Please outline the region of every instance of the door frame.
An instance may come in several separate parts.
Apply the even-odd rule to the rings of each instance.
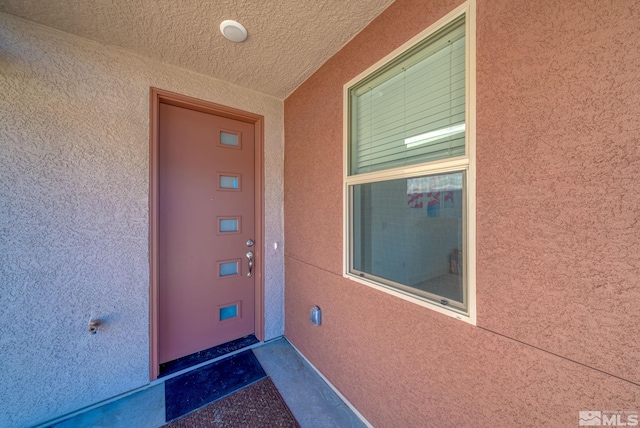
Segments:
[[[159,353],[158,348],[159,326],[159,259],[158,244],[159,222],[159,106],[160,102],[249,123],[254,124],[255,152],[255,260],[255,334],[259,341],[264,341],[264,181],[263,177],[264,153],[264,120],[263,116],[153,87],[150,87],[150,143],[149,182],[149,247],[150,271],[150,381],[157,380],[159,373]]]

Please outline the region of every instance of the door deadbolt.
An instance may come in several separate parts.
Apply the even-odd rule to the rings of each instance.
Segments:
[[[254,243],[254,241],[250,239],[246,242],[247,247],[253,247]]]

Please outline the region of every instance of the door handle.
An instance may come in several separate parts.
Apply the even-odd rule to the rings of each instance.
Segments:
[[[252,277],[252,273],[254,262],[254,255],[252,251],[248,251],[246,254],[246,256],[248,260],[248,270],[247,277]]]

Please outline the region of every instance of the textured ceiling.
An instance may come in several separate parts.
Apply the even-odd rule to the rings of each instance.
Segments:
[[[67,32],[153,58],[280,98],[284,98],[388,6],[393,0],[128,0],[0,0],[0,11],[15,15]],[[228,41],[219,33],[219,23],[226,19],[236,19],[247,28],[249,36],[246,42],[237,44]]]

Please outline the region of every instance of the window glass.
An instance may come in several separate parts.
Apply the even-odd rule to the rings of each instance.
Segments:
[[[464,308],[465,303],[464,288],[464,266],[465,172],[449,173],[361,184],[352,186],[352,270],[360,276],[372,279],[444,304]]]
[[[230,306],[220,308],[219,311],[219,317],[220,321],[222,321],[231,318],[237,317],[238,313],[238,306],[239,305],[235,304]]]
[[[380,71],[357,85],[350,90],[350,133],[351,143],[349,171],[351,175],[428,162],[465,155],[465,33],[464,18],[461,18],[425,40]]]
[[[239,181],[238,176],[230,176],[220,175],[219,178],[219,185],[221,189],[238,189],[239,187]]]
[[[237,261],[234,261],[230,262],[224,262],[219,264],[219,273],[220,277],[230,276],[239,274],[238,273],[238,263]]]
[[[239,223],[238,219],[220,219],[219,222],[219,231],[224,233],[233,232],[238,232],[239,230]]]
[[[220,132],[220,144],[228,146],[231,146],[238,147],[239,145],[238,135],[224,132]]]
[[[345,252],[345,277],[468,322],[475,323],[475,213],[467,208],[475,206],[475,104],[475,62],[474,3],[470,2],[460,6],[451,19],[439,21],[435,30],[425,30],[416,43],[408,46],[380,67],[357,78],[345,85],[344,92],[347,108],[345,112],[346,133],[345,222],[347,228]]]

